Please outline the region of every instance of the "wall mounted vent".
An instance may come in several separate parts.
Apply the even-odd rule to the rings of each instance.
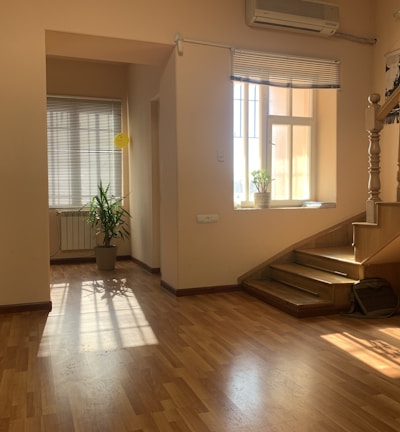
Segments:
[[[270,29],[292,31],[323,36],[331,36],[336,32],[339,26],[339,8],[337,5],[316,0],[246,0],[246,21],[249,26],[260,27]]]

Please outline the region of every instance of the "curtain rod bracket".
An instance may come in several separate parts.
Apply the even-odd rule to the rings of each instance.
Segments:
[[[177,51],[179,56],[182,56],[183,54],[183,38],[181,34],[180,33],[176,33],[175,38],[175,42]]]

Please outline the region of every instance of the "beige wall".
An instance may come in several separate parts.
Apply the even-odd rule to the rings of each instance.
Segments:
[[[129,127],[131,140],[130,151],[130,172],[131,182],[130,197],[131,205],[130,212],[132,216],[132,234],[131,239],[134,258],[152,268],[160,268],[160,252],[159,235],[160,229],[159,202],[160,198],[159,189],[158,143],[158,127],[153,127],[158,121],[154,107],[158,106],[159,98],[160,68],[153,66],[131,65],[129,69]]]
[[[177,271],[176,280],[162,278],[177,288],[213,286],[235,284],[238,276],[294,243],[321,230],[362,211],[365,205],[367,181],[367,167],[366,138],[364,127],[364,110],[366,94],[371,86],[372,74],[369,67],[373,50],[372,46],[355,43],[344,39],[321,39],[283,33],[252,31],[253,39],[248,38],[248,30],[237,27],[244,37],[239,46],[268,50],[288,52],[339,59],[342,65],[342,88],[339,92],[337,113],[338,127],[331,133],[337,136],[337,152],[330,158],[329,148],[325,148],[327,170],[320,177],[321,191],[332,191],[331,183],[336,182],[337,209],[304,209],[234,210],[232,200],[232,120],[231,107],[232,89],[227,77],[230,65],[229,49],[184,43],[183,56],[176,56],[177,113],[178,189],[176,217],[178,221],[178,245],[174,261]],[[214,213],[219,215],[219,222],[214,224],[196,224],[196,214]],[[365,1],[362,8],[368,25],[354,32],[359,35],[370,36],[370,16],[365,11]],[[354,14],[358,9],[345,4],[342,10]],[[225,162],[217,162],[217,152],[223,151]],[[353,28],[343,29],[351,33]]]
[[[74,59],[62,59],[49,57],[46,61],[46,77],[47,93],[51,95],[114,98],[118,98],[126,102],[128,87],[128,67],[124,64],[100,62],[78,60]]]
[[[175,56],[173,55],[166,66],[162,75],[160,85],[160,144],[159,148],[160,166],[160,227],[161,231],[160,250],[160,260],[162,276],[163,280],[168,282],[172,287],[178,287],[179,268],[178,255],[179,223],[178,214],[179,207],[178,198],[178,149],[177,144],[178,140],[177,123],[177,80]]]
[[[45,53],[43,25],[35,12],[34,6],[27,2],[24,12],[26,16],[20,17],[22,8],[20,2],[4,4],[0,19],[0,55],[2,63],[0,81],[1,105],[0,126],[1,134],[0,181],[2,185],[0,220],[1,231],[0,272],[1,276],[0,291],[0,305],[9,304],[47,302],[49,298],[49,270],[47,190],[47,160],[45,120],[46,116],[45,77]]]
[[[238,276],[294,242],[363,210],[366,193],[366,140],[364,128],[364,112],[366,96],[372,89],[372,57],[375,48],[337,38],[328,39],[251,29],[244,24],[244,0],[166,1],[148,2],[132,0],[85,2],[74,0],[67,2],[44,0],[40,4],[19,0],[4,6],[1,16],[0,54],[2,59],[1,91],[2,97],[2,151],[0,178],[7,187],[2,199],[13,212],[1,212],[1,227],[7,227],[1,240],[10,247],[1,263],[2,285],[0,304],[46,301],[49,297],[49,223],[47,201],[47,160],[46,137],[45,30],[99,36],[106,42],[120,41],[112,52],[118,59],[129,58],[129,63],[135,63],[135,56],[122,41],[148,41],[156,44],[147,61],[136,44],[137,61],[161,66],[160,94],[161,258],[162,278],[176,288],[235,284]],[[337,161],[337,208],[326,210],[290,210],[234,211],[232,201],[232,141],[231,90],[229,80],[229,51],[185,43],[182,58],[173,54],[165,65],[165,47],[173,45],[177,30],[185,37],[245,48],[341,59],[343,86],[338,98]],[[336,0],[341,8],[341,31],[362,36],[374,36],[374,0]],[[132,239],[132,255],[140,254],[152,267],[155,253],[142,250],[152,238],[147,227],[139,245]],[[87,49],[84,43],[66,47],[57,38],[47,38],[48,50],[54,55]],[[217,224],[201,225],[194,223],[197,213],[217,213],[221,218]],[[382,6],[380,32],[386,34],[385,20],[390,20],[395,1],[387,1]],[[151,217],[152,205],[139,205],[132,211],[140,221]],[[154,74],[150,75],[149,88],[142,97],[146,108],[155,94]],[[396,44],[391,35],[387,42],[378,48],[380,53]],[[151,145],[151,134],[133,132],[143,137],[143,145]],[[216,152],[223,150],[225,162],[216,162]],[[143,149],[145,166],[150,166],[147,150]],[[129,80],[144,79],[142,71],[138,70],[138,75]],[[131,120],[130,127],[141,128]]]

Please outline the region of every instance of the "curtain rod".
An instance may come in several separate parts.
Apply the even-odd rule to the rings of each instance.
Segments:
[[[175,41],[178,52],[179,55],[183,55],[183,42],[207,46],[222,48],[231,50],[234,47],[226,45],[210,42],[191,39],[183,38],[181,34],[176,32]]]
[[[334,37],[346,39],[355,42],[365,44],[373,45],[377,43],[377,38],[369,38],[357,36],[345,33],[337,32],[332,36]]]
[[[234,47],[227,45],[211,42],[192,39],[183,38],[181,33],[176,33],[175,39],[175,43],[177,48],[178,53],[181,57],[183,54],[183,42],[195,44],[220,48],[232,50]],[[340,32],[336,32],[332,37],[335,37],[349,40],[357,43],[373,45],[377,43],[377,38],[367,38]]]

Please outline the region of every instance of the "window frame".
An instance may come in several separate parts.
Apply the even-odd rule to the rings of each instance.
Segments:
[[[271,195],[271,205],[282,207],[299,207],[306,201],[311,201],[314,199],[316,187],[315,185],[316,179],[316,140],[317,120],[316,116],[317,110],[317,89],[308,89],[311,93],[311,116],[307,117],[293,116],[293,93],[296,89],[292,87],[286,89],[289,93],[289,100],[288,105],[290,109],[289,115],[273,115],[269,113],[269,97],[270,86],[261,86],[267,88],[263,91],[267,95],[263,99],[263,104],[261,108],[263,123],[266,122],[266,128],[263,130],[261,139],[263,148],[265,148],[265,159],[262,160],[263,166],[272,173],[272,149],[273,145],[272,138],[272,125],[287,125],[291,126],[291,165],[293,165],[293,126],[309,126],[311,131],[310,135],[309,152],[310,157],[309,176],[309,196],[301,199],[293,199],[292,195],[293,177],[292,169],[289,181],[290,185],[290,195],[289,199],[274,199],[272,192]],[[273,191],[274,185],[272,182],[271,188]]]
[[[259,134],[258,138],[259,142],[259,157],[260,165],[257,169],[265,168],[271,173],[272,161],[272,124],[286,124],[292,126],[303,125],[310,126],[311,130],[310,143],[309,180],[309,197],[299,200],[292,199],[284,200],[275,200],[272,193],[270,207],[300,207],[304,202],[313,200],[316,188],[315,184],[317,175],[316,160],[316,149],[317,109],[317,89],[309,89],[312,93],[311,99],[312,109],[312,115],[309,117],[301,117],[289,115],[283,116],[269,114],[269,86],[255,83],[241,82],[233,81],[233,85],[241,85],[243,98],[241,102],[242,111],[240,114],[240,119],[244,124],[240,126],[244,134],[240,138],[243,139],[245,166],[244,170],[245,174],[244,185],[244,200],[239,201],[234,197],[234,203],[236,207],[253,207],[252,191],[250,193],[251,171],[249,157],[249,142],[250,138],[247,123],[249,119],[248,106],[248,87],[256,84],[259,88]],[[290,96],[290,115],[292,112],[292,98],[293,88],[288,88]],[[234,88],[233,97],[235,104],[235,90]],[[233,135],[235,139],[240,137]],[[289,182],[292,183],[292,175]]]

